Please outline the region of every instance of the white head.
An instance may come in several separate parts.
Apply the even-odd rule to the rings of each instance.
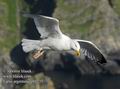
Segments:
[[[71,43],[71,50],[75,51],[75,55],[80,56],[80,46],[78,42],[74,40],[72,40]]]

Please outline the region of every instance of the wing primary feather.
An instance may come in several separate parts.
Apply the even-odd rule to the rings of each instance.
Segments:
[[[96,45],[89,41],[81,40],[76,40],[80,45],[81,50],[83,54],[84,55],[88,57],[92,60],[101,64],[107,63],[107,62],[104,56],[100,50],[98,49]]]

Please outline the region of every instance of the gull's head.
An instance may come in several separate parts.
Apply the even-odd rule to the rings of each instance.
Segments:
[[[71,50],[73,50],[74,51],[76,56],[80,56],[80,46],[78,42],[74,40],[72,40],[71,43]]]

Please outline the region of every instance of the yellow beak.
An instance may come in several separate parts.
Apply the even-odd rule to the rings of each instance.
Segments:
[[[76,50],[75,53],[76,56],[80,56],[80,51]]]

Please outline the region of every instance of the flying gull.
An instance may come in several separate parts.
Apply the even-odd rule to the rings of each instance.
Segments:
[[[102,63],[100,64],[106,63],[106,62],[105,58],[101,52],[96,46],[96,45],[89,41],[74,39],[72,39],[66,35],[62,33],[59,27],[59,20],[55,18],[41,15],[24,14],[25,17],[28,17],[33,19],[35,23],[37,29],[40,34],[40,38],[42,38],[42,40],[35,40],[23,38],[22,41],[22,47],[24,51],[25,52],[27,53],[32,51],[35,50],[39,50],[41,47],[44,51],[44,49],[48,49],[62,51],[67,51],[71,50],[75,52],[75,55],[80,56],[80,52],[81,53],[86,56],[90,59],[98,63]],[[39,52],[40,54],[40,51]]]

